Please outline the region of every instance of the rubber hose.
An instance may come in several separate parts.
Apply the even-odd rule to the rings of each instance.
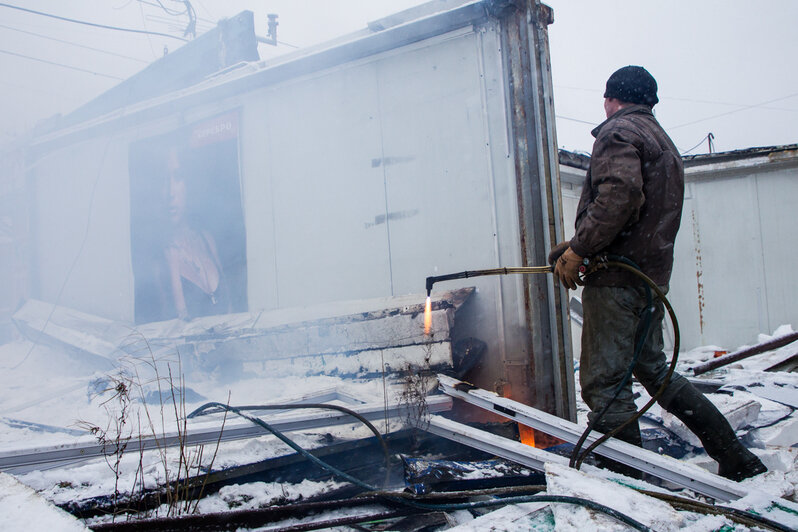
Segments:
[[[650,532],[649,528],[628,516],[610,508],[586,499],[562,496],[536,495],[529,495],[489,501],[444,505],[431,505],[394,497],[386,497],[386,499],[413,507],[431,510],[450,510],[476,508],[536,501],[578,504],[606,514],[627,524],[638,530]],[[204,407],[214,406],[231,412],[250,421],[272,433],[279,439],[314,463],[336,475],[368,491],[375,491],[375,488],[356,478],[330,465],[311,454],[282,433],[262,420],[246,415],[237,408],[219,403],[207,403]]]
[[[722,515],[727,517],[733,521],[745,526],[752,527],[764,527],[779,532],[794,532],[794,529],[781,524],[754,513],[729,507],[710,504],[680,497],[670,494],[649,491],[640,489],[639,493],[656,498],[668,503],[675,508],[710,515]]]
[[[646,302],[645,313],[641,333],[636,346],[632,360],[623,378],[616,388],[614,394],[597,416],[594,417],[580,437],[571,453],[569,464],[570,467],[576,467],[577,460],[580,458],[580,452],[583,445],[588,436],[594,429],[610,408],[626,385],[631,379],[635,368],[644,347],[646,338],[649,332],[652,320],[651,315],[653,311],[651,289],[647,284],[643,283],[646,294]],[[626,263],[640,271],[640,269],[635,263],[623,257],[613,257],[613,260]]]
[[[665,295],[653,280],[637,269],[619,261],[610,261],[612,262],[601,263],[600,267],[616,266],[631,272],[639,277],[649,285],[663,303],[670,317],[674,331],[674,339],[673,356],[667,373],[661,386],[648,402],[638,411],[619,426],[605,434],[590,445],[580,456],[575,465],[578,470],[584,460],[594,449],[638,419],[661,397],[670,382],[672,376],[675,371],[680,345],[680,333],[677,319],[670,303]]]
[[[277,410],[300,409],[324,409],[340,411],[349,415],[361,421],[375,436],[381,445],[385,459],[386,477],[384,482],[387,487],[390,471],[390,452],[387,443],[376,427],[366,418],[353,410],[337,405],[333,405],[322,403],[305,403],[307,404],[261,405],[245,405],[236,407],[239,411],[256,410]],[[191,418],[213,413],[213,411],[209,411],[211,407],[215,408],[217,403],[208,403],[196,409],[186,417]]]

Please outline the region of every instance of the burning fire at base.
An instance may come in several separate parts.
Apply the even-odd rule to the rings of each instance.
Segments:
[[[430,334],[432,318],[431,311],[431,297],[427,296],[426,300],[424,316],[424,330],[426,336]]]
[[[532,447],[536,447],[535,434],[535,430],[519,423],[518,426],[519,434],[519,438],[521,442]]]

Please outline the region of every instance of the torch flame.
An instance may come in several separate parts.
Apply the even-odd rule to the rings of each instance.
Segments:
[[[427,296],[426,300],[424,316],[424,327],[425,335],[429,335],[430,333],[432,321],[431,308],[431,297]]]

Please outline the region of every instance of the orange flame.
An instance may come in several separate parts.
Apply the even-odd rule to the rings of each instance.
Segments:
[[[431,297],[427,296],[425,307],[424,318],[424,327],[425,335],[429,335],[430,333],[432,323],[431,306]]]
[[[535,436],[535,431],[533,428],[523,425],[519,423],[518,425],[520,440],[523,443],[532,447],[536,447]]]

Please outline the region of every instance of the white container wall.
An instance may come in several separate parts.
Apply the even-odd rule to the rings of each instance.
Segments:
[[[520,226],[551,227],[547,221],[529,222],[533,217],[558,216],[559,204],[534,208],[554,179],[544,162],[555,156],[537,152],[557,145],[554,139],[537,140],[535,131],[549,131],[539,105],[518,97],[520,88],[549,102],[549,71],[529,79],[510,81],[522,69],[548,68],[545,32],[551,13],[532,1],[520,11],[510,5],[498,18],[489,12],[494,2],[453,2],[432,5],[427,16],[375,33],[367,31],[286,59],[250,65],[188,89],[145,102],[37,140],[32,147],[38,158],[28,174],[34,196],[32,256],[37,269],[32,290],[34,298],[131,324],[176,317],[178,304],[164,306],[148,294],[171,300],[158,228],[173,214],[174,188],[185,181],[190,196],[204,190],[200,215],[208,230],[198,231],[208,248],[217,248],[221,269],[246,263],[240,275],[241,294],[232,292],[232,311],[270,310],[340,301],[424,293],[426,276],[520,264],[529,256],[545,257],[544,244],[552,235],[523,235]],[[435,287],[436,291],[472,285],[478,289],[459,317],[464,336],[475,336],[488,344],[482,384],[497,389],[540,361],[566,376],[537,375],[537,384],[557,388],[556,394],[540,390],[541,397],[555,397],[564,413],[573,405],[571,366],[548,360],[563,356],[556,344],[563,320],[552,310],[541,327],[528,295],[528,280],[520,276],[472,278]],[[508,59],[507,47],[535,47],[535,54],[521,52]],[[225,151],[228,163],[217,165],[208,154]],[[520,190],[524,190],[531,207],[519,212]],[[240,231],[224,232],[240,216],[244,219]],[[192,175],[176,177],[174,166],[184,170],[192,163]],[[221,197],[229,182],[239,197]],[[531,339],[543,346],[533,362]],[[529,148],[514,154],[518,135]],[[141,183],[152,183],[152,202]]]

